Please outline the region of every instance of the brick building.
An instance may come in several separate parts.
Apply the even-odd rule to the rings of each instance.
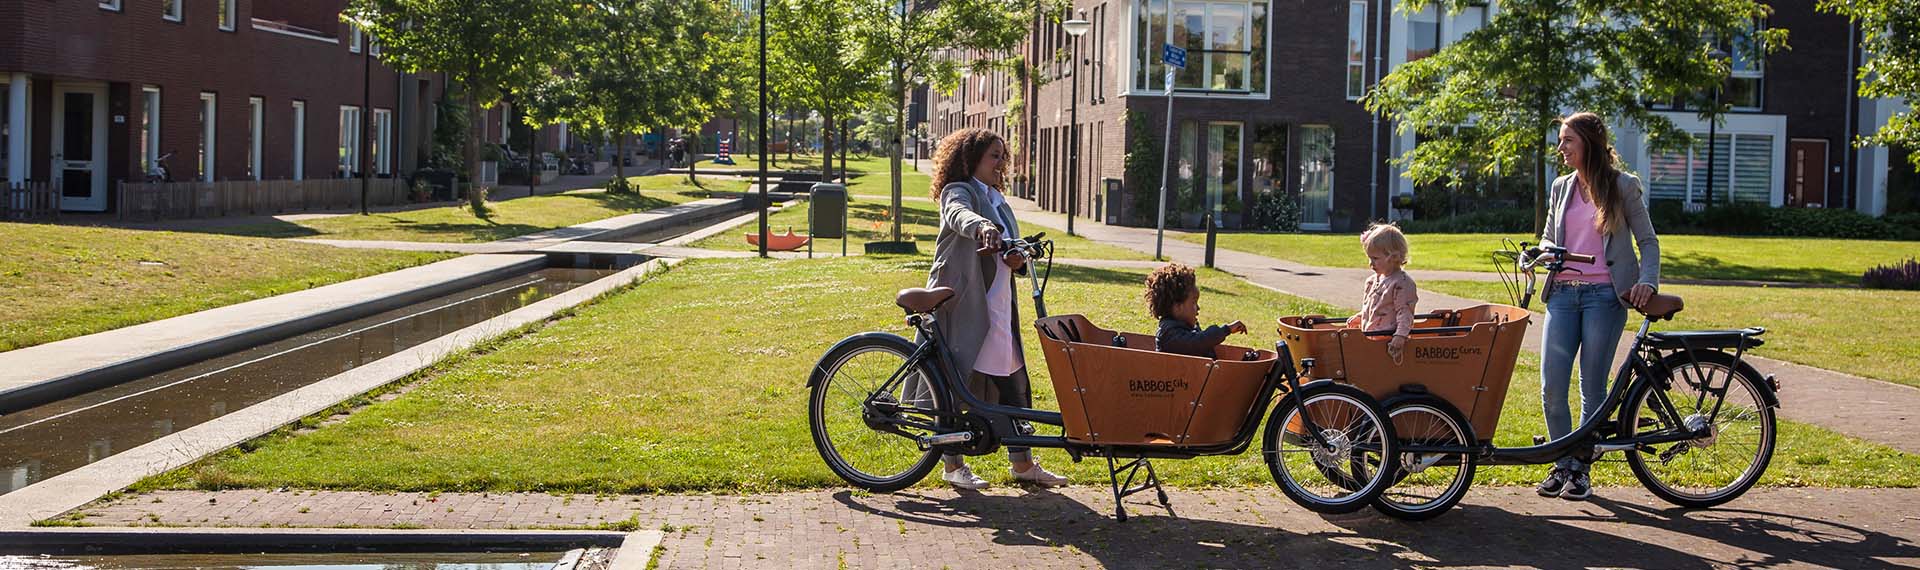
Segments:
[[[0,170],[9,182],[60,180],[63,210],[104,212],[114,205],[115,181],[143,181],[149,164],[165,154],[174,180],[302,179],[352,176],[364,148],[377,176],[405,175],[427,154],[433,125],[432,105],[444,92],[440,76],[400,74],[366,57],[377,49],[337,17],[344,0],[113,0],[58,2],[12,0],[0,3],[0,145]],[[497,123],[479,127],[498,133]]]
[[[1027,41],[1016,54],[956,54],[960,59],[1016,56],[1043,63],[1031,82],[1000,74],[967,77],[953,93],[932,92],[928,120],[934,139],[963,127],[989,127],[1022,141],[1015,154],[1016,191],[1052,211],[1072,210],[1081,216],[1109,223],[1150,224],[1158,182],[1130,187],[1123,176],[1127,150],[1135,141],[1126,124],[1137,116],[1154,148],[1161,144],[1168,103],[1159,46],[1169,42],[1188,48],[1187,65],[1174,79],[1169,226],[1194,226],[1201,212],[1219,203],[1228,228],[1251,223],[1251,205],[1269,191],[1299,199],[1304,230],[1351,231],[1366,220],[1407,216],[1394,207],[1394,197],[1414,193],[1414,184],[1387,162],[1420,142],[1367,113],[1357,99],[1385,72],[1439,50],[1487,23],[1499,10],[1497,2],[1452,14],[1404,11],[1389,0],[1076,0],[1074,11],[1093,26],[1078,42],[1079,60],[1071,56],[1076,42],[1055,23],[1034,23]],[[1852,71],[1858,65],[1858,32],[1842,17],[1813,11],[1814,0],[1772,0],[1775,14],[1760,25],[1790,28],[1792,48],[1755,63],[1739,57],[1724,96],[1736,106],[1715,135],[1714,201],[1735,200],[1781,206],[1842,207],[1876,215],[1920,207],[1920,184],[1901,168],[1906,154],[1879,148],[1852,150],[1845,141],[1876,128],[1901,104],[1856,98]],[[1648,181],[1651,199],[1700,204],[1708,179],[1707,125],[1687,109],[1655,105],[1684,128],[1698,132],[1703,140],[1694,152],[1652,153],[1642,132],[1618,128],[1615,142],[1630,168]],[[1079,139],[1078,189],[1071,188],[1074,139]],[[1077,133],[1072,120],[1075,98],[1079,117]]]

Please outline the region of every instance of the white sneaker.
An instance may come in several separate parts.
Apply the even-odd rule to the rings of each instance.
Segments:
[[[968,490],[981,490],[990,486],[989,482],[977,476],[971,471],[970,467],[963,466],[955,470],[943,472],[943,480],[956,488]]]
[[[1069,479],[1063,476],[1052,473],[1046,470],[1036,462],[1025,472],[1009,469],[1016,480],[1032,483],[1042,487],[1060,487],[1069,484]]]

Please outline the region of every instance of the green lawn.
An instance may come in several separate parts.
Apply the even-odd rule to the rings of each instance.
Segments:
[[[1920,323],[1914,320],[1910,308],[1920,303],[1920,291],[1840,289],[1812,289],[1668,285],[1661,290],[1684,297],[1687,307],[1673,323],[1660,322],[1655,330],[1722,329],[1767,326],[1766,344],[1754,354],[1920,387],[1920,372],[1912,364],[1920,360]],[[1499,283],[1462,281],[1421,282],[1421,287],[1463,297],[1508,303],[1512,302]],[[1641,321],[1630,318],[1627,328],[1636,330]],[[1544,308],[1536,299],[1533,309]]]
[[[1723,279],[1856,284],[1866,269],[1920,256],[1920,242],[1795,238],[1739,237],[1692,235],[1661,235],[1662,277],[1670,279]],[[1366,267],[1366,261],[1356,234],[1293,234],[1219,233],[1218,246],[1324,267]],[[1525,236],[1492,234],[1409,234],[1414,269],[1492,271],[1489,253],[1500,247],[1503,236],[1519,241]],[[1188,242],[1204,243],[1204,233],[1182,232],[1174,235]]]
[[[11,251],[0,259],[0,305],[8,308],[0,317],[0,351],[35,345],[404,268],[450,257],[443,254],[340,249],[328,246],[262,239],[198,234],[65,226],[0,223],[0,243],[6,243]]]
[[[639,195],[614,195],[596,191],[579,191],[490,202],[492,216],[478,219],[463,205],[367,215],[347,215],[297,221],[209,229],[213,232],[264,237],[302,237],[353,240],[382,240],[436,242],[486,242],[559,228],[706,198],[714,192],[742,192],[748,183],[721,176],[701,177],[699,187],[687,182],[683,175],[657,175],[631,178],[641,189]]]
[[[439,366],[412,390],[324,424],[316,419],[144,483],[139,488],[278,487],[383,490],[606,492],[742,492],[841,486],[841,482],[824,467],[808,437],[805,378],[821,353],[845,335],[872,330],[908,333],[890,297],[895,289],[923,284],[928,267],[926,258],[875,256],[808,260],[695,260],[538,330]],[[1799,424],[1783,423],[1780,449],[1764,485],[1912,486],[1920,482],[1920,458]],[[1064,267],[1056,270],[1048,304],[1058,313],[1082,312],[1106,327],[1149,332],[1153,325],[1140,300],[1143,272]],[[1205,321],[1241,318],[1255,324],[1252,335],[1233,337],[1234,344],[1270,347],[1277,335],[1269,324],[1279,315],[1330,312],[1332,308],[1253,286],[1217,271],[1203,271]],[[1272,485],[1257,451],[1238,456],[1160,462],[1159,472],[1174,485]],[[1540,432],[1536,374],[1528,361],[1516,376],[1499,442],[1516,443]],[[1041,460],[1085,485],[1105,484],[1102,462],[1071,464],[1060,451],[1040,450]],[[1531,484],[1543,467],[1483,469],[1480,483]],[[1003,455],[973,459],[978,472],[997,483],[1009,482]],[[1606,463],[1595,472],[1600,485],[1632,485],[1631,475],[1619,463]],[[1057,406],[1042,364],[1032,371],[1037,406]],[[1031,329],[1026,332],[1029,363],[1042,363]]]

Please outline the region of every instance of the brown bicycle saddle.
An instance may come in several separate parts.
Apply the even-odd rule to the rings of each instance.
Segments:
[[[1654,321],[1670,319],[1684,308],[1684,300],[1677,295],[1661,294],[1656,293],[1648,298],[1646,302],[1635,308],[1648,318]]]
[[[909,288],[900,290],[896,296],[896,305],[910,313],[926,313],[931,312],[953,297],[956,292],[950,287],[935,287],[933,288]]]

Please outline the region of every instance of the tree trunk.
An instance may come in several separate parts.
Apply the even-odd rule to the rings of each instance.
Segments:
[[[1534,201],[1534,218],[1533,233],[1537,238],[1543,231],[1547,213],[1547,153],[1547,146],[1542,132],[1536,132],[1534,136],[1534,150],[1535,165],[1534,180],[1535,184]],[[1537,125],[1543,126],[1549,124],[1551,114],[1544,94],[1536,108]]]
[[[483,117],[475,95],[477,89],[469,79],[463,87],[468,111],[468,139],[465,151],[466,167],[469,183],[467,195],[470,209],[477,213],[484,211],[484,200],[480,191],[481,187],[479,177],[479,153],[482,136]]]
[[[620,182],[616,185],[610,185],[624,188],[625,184],[624,165],[626,154],[624,150],[625,134],[621,134],[616,137],[616,155],[614,159],[614,164],[616,171],[616,177]]]
[[[695,135],[688,143],[684,151],[688,161],[688,181],[696,187],[700,186],[697,179],[697,150],[699,147],[700,136],[697,131]]]
[[[821,173],[821,181],[830,183],[834,180],[833,175],[833,158],[836,144],[844,146],[844,141],[840,141],[831,135],[832,131],[833,117],[829,114],[823,113],[822,131],[823,153],[823,167]]]

